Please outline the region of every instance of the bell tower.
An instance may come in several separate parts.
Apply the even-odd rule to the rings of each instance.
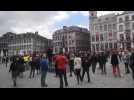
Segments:
[[[93,19],[97,19],[97,11],[89,11],[89,19],[91,23],[95,20]]]
[[[97,19],[97,11],[89,11],[89,30],[92,30],[92,26],[95,19]]]
[[[89,24],[90,38],[90,51],[93,51],[94,49],[92,45],[92,34],[94,33],[94,29],[93,24],[94,26],[94,20],[97,19],[97,11],[89,11]]]

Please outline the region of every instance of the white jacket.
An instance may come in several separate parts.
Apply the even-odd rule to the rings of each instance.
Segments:
[[[74,69],[81,69],[82,63],[81,58],[79,57],[75,57],[74,60]]]

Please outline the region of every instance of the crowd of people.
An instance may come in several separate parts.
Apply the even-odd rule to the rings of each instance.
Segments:
[[[108,62],[108,59],[110,59],[110,64],[111,62],[113,75],[115,77],[121,77],[120,66],[118,65],[122,62],[124,63],[125,69],[125,73],[127,74],[132,73],[132,77],[134,81],[134,50],[130,51],[132,52],[126,50],[121,52],[118,51],[114,49],[110,51],[112,52],[100,52],[94,53],[96,52],[88,53],[90,52],[80,53],[68,53],[68,54],[61,51],[59,54],[56,54],[50,57],[47,54],[47,53],[38,54],[28,55],[21,56],[21,55],[14,56],[10,59],[11,61],[9,72],[11,72],[13,83],[14,87],[15,86],[17,85],[17,78],[19,77],[23,78],[23,72],[30,70],[29,77],[30,78],[34,78],[35,74],[36,71],[37,75],[41,74],[41,87],[47,87],[48,85],[46,81],[48,69],[53,66],[55,70],[55,73],[56,77],[59,77],[59,87],[62,88],[64,87],[64,83],[66,88],[67,87],[69,86],[67,75],[67,73],[70,73],[70,77],[71,77],[75,76],[77,81],[78,85],[83,82],[85,74],[86,72],[87,76],[87,81],[90,83],[92,81],[90,77],[90,73],[92,70],[93,75],[94,74],[96,73],[96,68],[98,63],[101,74],[106,75],[107,75],[107,67],[106,63]],[[67,70],[69,67],[69,71]],[[91,68],[91,71],[90,70],[90,66]]]

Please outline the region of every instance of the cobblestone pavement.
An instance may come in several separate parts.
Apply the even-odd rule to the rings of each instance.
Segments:
[[[76,79],[74,75],[72,76],[74,77],[69,77],[69,73],[68,76],[69,88],[133,88],[134,86],[134,81],[132,80],[131,73],[126,75],[124,69],[124,65],[122,64],[120,64],[121,72],[121,78],[117,77],[118,78],[113,77],[112,72],[112,68],[110,64],[108,62],[106,66],[107,70],[107,75],[102,75],[100,70],[97,67],[96,72],[96,73],[97,74],[93,75],[90,69],[91,84],[86,81],[86,79],[80,85],[77,85]],[[30,79],[28,78],[29,74],[29,71],[28,71],[24,73],[24,78],[20,79],[18,79],[18,88],[40,88],[40,75],[36,75],[35,78]],[[9,72],[8,73],[9,68],[6,68],[4,65],[0,64],[0,88],[13,88],[12,83],[11,76]],[[59,86],[59,79],[55,77],[54,78],[55,74],[49,73],[48,72],[47,79],[48,88],[58,88]],[[85,79],[86,77],[86,75],[85,74]]]

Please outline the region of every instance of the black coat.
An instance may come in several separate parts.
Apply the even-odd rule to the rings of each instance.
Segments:
[[[130,57],[130,65],[131,69],[133,69],[134,71],[134,55],[133,53]]]
[[[13,72],[19,71],[19,65],[18,61],[15,61],[11,63],[9,71],[10,73],[10,71]]]
[[[118,65],[119,63],[118,55],[114,54],[111,56],[111,64],[114,65]]]
[[[106,64],[107,60],[105,55],[100,55],[98,59],[99,63],[100,64],[102,64],[100,65]]]
[[[97,56],[92,56],[90,61],[93,63],[93,64],[98,62],[98,60]]]
[[[91,59],[87,57],[83,57],[82,60],[82,66],[84,70],[89,70],[89,68],[91,65]]]

